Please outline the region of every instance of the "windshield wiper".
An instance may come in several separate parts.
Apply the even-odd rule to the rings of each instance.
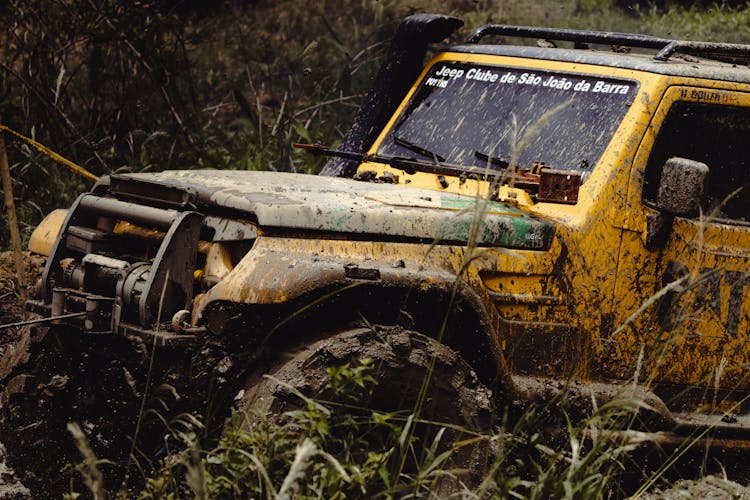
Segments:
[[[576,203],[581,182],[581,172],[544,168],[544,162],[537,162],[529,169],[519,169],[511,175],[504,171],[489,171],[485,168],[447,163],[433,163],[429,161],[402,157],[337,150],[318,144],[293,143],[293,147],[303,149],[311,153],[344,158],[361,163],[370,162],[386,164],[412,174],[416,171],[457,176],[463,179],[473,179],[494,182],[525,190],[533,197],[539,201],[566,203]],[[498,159],[498,163],[502,162],[507,167],[508,162]],[[541,181],[545,176],[549,179],[546,183]]]
[[[500,158],[494,157],[482,152],[478,151],[474,151],[474,156],[479,159],[487,163],[488,162],[502,169],[506,169],[509,165],[509,161]]]
[[[398,145],[404,147],[429,158],[433,159],[435,163],[444,162],[445,158],[432,151],[414,143],[407,140],[399,136],[393,135],[393,141]]]
[[[467,166],[439,161],[435,162],[424,160],[394,156],[375,154],[360,153],[349,151],[337,150],[318,144],[293,143],[293,147],[303,149],[311,153],[343,158],[361,163],[366,162],[372,162],[386,164],[412,174],[416,171],[421,171],[431,173],[451,175],[466,178],[482,180],[499,180],[503,178],[503,174],[496,174],[474,166]]]

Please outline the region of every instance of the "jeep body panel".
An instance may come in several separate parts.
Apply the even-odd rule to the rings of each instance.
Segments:
[[[658,362],[649,367],[649,373],[664,386],[675,385],[670,390],[675,393],[680,385],[725,388],[717,399],[724,410],[735,405],[733,411],[740,412],[746,405],[743,389],[748,387],[746,372],[749,358],[750,298],[747,292],[748,258],[750,251],[750,231],[743,217],[720,215],[721,207],[737,198],[745,181],[735,178],[731,165],[710,164],[709,181],[723,186],[720,203],[694,217],[676,217],[663,241],[656,248],[644,250],[660,214],[648,201],[647,188],[643,187],[652,164],[660,134],[667,135],[669,111],[685,104],[750,115],[750,86],[700,80],[669,78],[669,84],[633,160],[634,167],[629,182],[631,189],[627,206],[628,220],[623,233],[616,294],[621,309],[615,312],[615,324],[624,326],[613,332],[603,347],[602,358],[619,359],[622,366],[633,365],[639,355],[635,346],[652,353]],[[712,130],[717,124],[695,122],[689,125],[714,142],[716,151],[736,149],[737,141],[719,136]],[[629,317],[650,298],[645,296],[639,297],[632,290],[663,291],[646,314]],[[684,134],[687,144],[695,140],[692,135]],[[737,129],[747,130],[743,123],[737,122]],[[737,150],[733,157],[740,158],[745,154]],[[690,398],[701,399],[693,393]]]
[[[239,217],[256,222],[260,227],[367,235],[390,238],[399,237],[430,241],[467,242],[471,239],[475,244],[540,249],[548,247],[554,230],[552,224],[508,204],[488,202],[485,210],[486,216],[475,222],[480,226],[474,236],[471,230],[475,220],[476,197],[453,193],[442,193],[387,184],[375,184],[346,179],[277,172],[207,171],[191,170],[187,171],[172,171],[150,174],[130,174],[121,176],[124,183],[128,179],[155,184],[194,193],[198,202],[212,209],[230,210]]]
[[[625,69],[609,68],[558,61],[504,57],[479,54],[445,52],[438,55],[425,69],[423,80],[432,65],[445,61],[468,61],[510,69],[523,68],[530,72],[544,70],[562,74],[589,75],[593,79],[602,74],[637,83],[637,93],[596,166],[587,176],[579,189],[577,204],[534,202],[526,196],[500,190],[497,196],[501,201],[515,200],[523,210],[556,221],[556,239],[544,258],[523,258],[524,265],[519,266],[515,254],[497,251],[495,268],[478,270],[499,314],[499,337],[512,371],[539,376],[595,378],[603,374],[598,363],[613,364],[613,360],[597,359],[596,353],[601,349],[601,339],[610,327],[617,273],[618,252],[627,215],[627,184],[631,176],[629,167],[663,89],[663,76]],[[359,170],[372,169],[380,174],[388,172],[400,179],[409,179],[411,185],[440,190],[434,175],[418,171],[411,175],[399,169],[370,163],[362,165]],[[446,176],[447,187],[443,191],[489,196],[489,183]],[[413,94],[409,94],[389,125],[393,125]],[[372,147],[375,151],[387,133],[387,128]]]
[[[557,221],[556,240],[550,252],[560,249],[551,275],[529,263],[522,277],[504,269],[509,263],[502,252],[497,258],[503,262],[493,271],[481,271],[484,286],[491,290],[501,318],[500,337],[512,371],[564,378],[572,374],[580,378],[629,379],[639,368],[646,379],[659,381],[669,399],[691,387],[696,387],[673,408],[697,408],[706,405],[706,393],[699,389],[717,384],[737,393],[730,401],[740,401],[749,385],[743,371],[748,362],[747,337],[750,302],[744,290],[750,234],[745,227],[676,219],[666,248],[650,248],[647,219],[658,214],[643,201],[646,163],[659,125],[673,102],[680,100],[748,107],[749,76],[745,68],[713,61],[677,60],[658,62],[645,55],[613,54],[575,50],[496,46],[460,46],[437,56],[426,68],[421,80],[441,61],[466,61],[509,69],[521,68],[581,75],[617,77],[638,82],[638,93],[606,150],[581,186],[577,204],[533,203],[526,197],[512,196],[526,211]],[[684,333],[664,328],[667,304],[660,298],[664,287],[682,275],[670,274],[666,264],[679,262],[696,277],[709,275],[709,282],[692,286],[688,296],[672,302],[698,304],[694,314],[709,312],[697,323],[683,323]],[[447,176],[439,185],[434,175],[424,172],[409,173],[389,166],[370,163],[359,167],[433,190],[491,195],[489,183]],[[412,98],[414,88],[371,149],[376,151]],[[502,190],[494,199],[508,200]],[[709,295],[702,303],[695,294]]]
[[[314,238],[303,238],[285,235],[262,235],[254,244],[253,249],[216,285],[195,299],[193,323],[205,324],[214,335],[237,338],[260,346],[283,330],[292,330],[294,336],[309,334],[321,326],[365,319],[374,322],[392,322],[405,315],[413,326],[435,337],[445,336],[442,341],[463,352],[488,383],[501,381],[504,388],[512,387],[503,358],[499,326],[501,320],[491,302],[489,290],[482,286],[479,269],[494,269],[498,263],[496,256],[481,249],[476,252],[461,246],[427,243]],[[524,273],[526,260],[547,259],[550,270],[553,265],[545,251],[507,249],[515,254],[519,274]],[[443,321],[456,322],[461,326],[451,329],[452,333],[442,332]]]
[[[674,217],[656,209],[649,194],[660,181],[651,156],[671,112],[683,103],[731,108],[738,114],[750,109],[750,75],[745,67],[687,57],[656,61],[652,56],[550,48],[462,44],[439,53],[427,66],[370,148],[368,159],[381,155],[409,115],[413,101],[425,85],[441,86],[432,72],[458,65],[496,68],[509,74],[540,73],[591,82],[590,89],[615,89],[619,113],[600,115],[614,123],[585,122],[592,131],[604,130],[595,159],[589,165],[562,164],[552,168],[581,179],[574,198],[542,199],[531,189],[517,186],[496,169],[494,180],[362,161],[357,173],[376,182],[275,172],[181,171],[113,176],[111,185],[105,180],[96,191],[108,206],[136,208],[137,203],[177,212],[193,211],[205,217],[199,241],[190,240],[199,255],[188,327],[207,335],[232,335],[258,344],[280,327],[314,312],[335,315],[327,304],[342,305],[343,317],[368,321],[378,308],[388,309],[389,321],[400,314],[448,317],[460,309],[452,334],[464,343],[459,352],[484,351],[507,381],[507,373],[560,380],[619,381],[635,379],[655,389],[672,411],[741,411],[750,385],[746,375],[750,303],[747,257],[750,247],[749,221]],[[166,227],[156,228],[135,221],[114,223],[114,234],[158,241],[169,234]],[[557,110],[578,101],[572,98],[534,116],[550,135],[570,124],[555,120]],[[412,143],[413,156],[429,156],[435,170],[440,168],[439,155]],[[542,152],[541,162],[552,162],[559,151]],[[457,135],[439,133],[436,141],[451,142]],[[707,158],[708,172],[726,172]],[[486,163],[465,166],[490,171],[490,157]],[[723,157],[744,166],[741,154]],[[440,320],[428,334],[442,336]],[[90,266],[107,261],[89,257]],[[738,189],[746,181],[732,178]],[[154,258],[144,251],[144,262]]]

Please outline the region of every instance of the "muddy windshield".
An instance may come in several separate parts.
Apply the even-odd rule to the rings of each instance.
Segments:
[[[515,159],[518,167],[527,168],[538,160],[553,168],[587,172],[593,169],[621,121],[637,90],[637,83],[632,81],[497,67],[454,62],[439,62],[432,67],[378,149],[377,153],[500,170],[507,166],[507,162]]]

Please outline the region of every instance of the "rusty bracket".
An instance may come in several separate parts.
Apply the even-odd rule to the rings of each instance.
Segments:
[[[545,163],[540,161],[535,161],[529,169],[518,169],[516,174],[509,179],[509,186],[526,190],[540,202],[551,202],[571,204],[577,203],[579,190],[582,182],[581,173],[573,170],[563,170],[547,167]]]

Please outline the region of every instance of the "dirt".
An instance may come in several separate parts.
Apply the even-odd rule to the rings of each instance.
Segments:
[[[24,277],[25,286],[20,287],[16,278],[16,271],[12,252],[0,252],[0,325],[6,324],[23,320],[24,316],[23,302],[22,298],[32,295],[37,280],[41,275],[44,264],[44,257],[23,251]],[[19,335],[20,328],[12,328],[1,333],[3,346],[8,342],[8,336],[16,339]]]
[[[109,452],[111,448],[129,450],[128,443],[107,437],[117,433],[111,427],[132,423],[112,417],[111,413],[134,405],[136,400],[125,384],[123,366],[115,360],[108,359],[106,364],[98,362],[101,357],[89,356],[96,347],[77,345],[69,332],[53,330],[44,325],[19,325],[0,328],[0,459],[0,498],[37,498],[58,497],[79,479],[72,466],[80,462],[80,455],[67,430],[68,421],[76,421],[89,434],[90,444],[97,452]],[[0,256],[0,326],[22,322],[33,317],[23,309],[26,298],[33,298],[35,284],[42,274],[44,263],[43,257],[24,252],[24,286],[19,286],[12,252],[2,252]],[[105,411],[91,411],[97,386],[101,386],[108,398]],[[86,489],[76,484],[73,488],[80,492]],[[134,413],[129,407],[124,413],[130,415]]]
[[[25,286],[19,286],[12,252],[1,252],[0,257],[0,326],[23,321],[26,315],[23,306],[24,299],[33,293],[34,284],[42,271],[45,260],[41,257],[25,252],[23,256]],[[6,379],[16,367],[28,361],[29,348],[31,343],[32,329],[28,326],[14,326],[0,329],[0,378],[3,382],[0,404],[4,402],[6,391],[9,385]],[[0,442],[0,498],[31,498],[31,492],[18,478],[13,469],[6,462],[7,453],[5,448]],[[4,441],[4,436],[0,436],[0,441]]]
[[[38,325],[3,328],[0,333],[0,498],[55,498],[67,491],[87,492],[87,488],[74,468],[81,462],[81,454],[67,427],[69,421],[78,423],[100,464],[105,490],[116,491],[124,487],[137,489],[149,465],[165,455],[165,427],[175,416],[189,413],[204,422],[222,422],[230,407],[231,395],[222,389],[228,380],[236,380],[238,375],[230,369],[221,371],[219,361],[227,355],[222,349],[205,344],[179,349],[155,349],[140,339],[121,336],[81,336],[66,327]],[[15,269],[11,253],[0,253],[0,326],[23,321],[26,317],[23,294],[33,298],[33,285],[42,274],[43,258],[24,253],[27,283],[21,290],[15,280]],[[134,435],[137,439],[138,465],[129,460]],[[214,439],[220,426],[200,433],[208,441]],[[16,474],[8,472],[10,466],[15,468]]]
[[[0,329],[0,499],[17,499],[57,497],[69,489],[77,474],[71,466],[79,462],[80,456],[66,430],[67,421],[79,421],[98,457],[122,457],[129,449],[129,441],[115,438],[134,422],[129,416],[135,415],[145,390],[144,356],[138,351],[144,347],[121,338],[108,340],[103,344],[95,340],[85,344],[73,342],[42,326],[15,326]],[[15,267],[11,252],[1,252],[0,257],[0,326],[22,321],[28,317],[23,308],[24,297],[33,296],[34,284],[43,271],[44,259],[24,252],[26,286],[20,288],[15,279]],[[215,368],[223,354],[204,345],[186,356],[192,360],[187,365],[181,355],[178,359],[160,356],[155,365],[173,367],[163,369],[158,378],[167,381],[183,393],[198,386],[201,377],[220,383],[222,379],[233,379],[237,374],[221,372],[222,378],[217,378]],[[654,491],[643,498],[750,498],[749,490],[736,483],[713,476],[697,481],[679,481],[672,488]],[[344,358],[353,352],[373,358],[385,356],[384,351],[367,351],[378,344],[368,331],[349,333],[348,338],[358,346],[338,354],[345,343],[331,347],[324,340],[315,345],[328,357]],[[394,349],[400,347],[413,354],[414,347],[409,343],[420,338],[397,332],[391,335],[402,342],[392,342]],[[194,401],[200,406],[206,407],[205,397],[196,394]],[[102,405],[95,393],[107,395],[106,405]],[[188,381],[180,381],[173,373],[187,374]],[[108,358],[96,354],[107,348]],[[461,406],[460,398],[447,398]],[[152,450],[152,456],[159,456],[159,450]],[[77,492],[86,488],[78,483]],[[475,410],[475,405],[465,405]],[[152,439],[151,443],[164,441]]]
[[[707,476],[699,480],[681,480],[676,482],[672,487],[664,489],[659,489],[641,496],[642,500],[678,500],[698,498],[709,500],[728,500],[737,499],[750,500],[750,489],[720,476]]]

